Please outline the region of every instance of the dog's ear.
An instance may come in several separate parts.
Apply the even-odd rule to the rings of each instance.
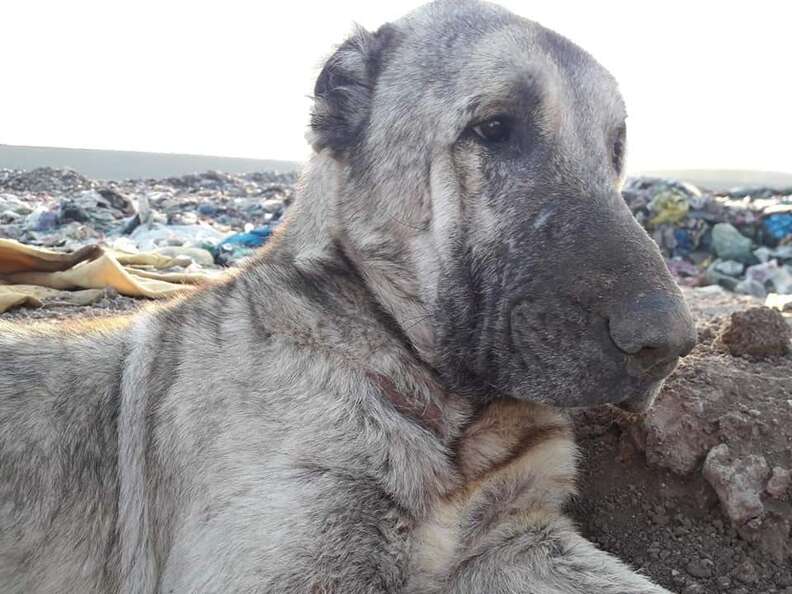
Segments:
[[[359,140],[369,120],[372,96],[379,75],[382,68],[386,50],[394,44],[397,30],[391,25],[384,25],[375,34],[358,27],[352,36],[344,42],[326,62],[315,84],[313,109],[311,116],[311,133],[308,138],[316,151],[329,147],[335,154],[342,154]]]

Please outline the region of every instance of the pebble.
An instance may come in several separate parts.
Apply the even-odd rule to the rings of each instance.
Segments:
[[[696,578],[708,578],[712,576],[714,564],[710,559],[704,558],[702,559],[694,559],[689,562],[686,567],[687,572],[692,576]]]
[[[718,496],[722,506],[731,520],[739,526],[763,514],[764,508],[761,498],[770,471],[764,456],[750,455],[743,457],[733,457],[727,444],[720,444],[710,450],[706,458],[702,472],[704,477],[714,489]]]
[[[722,575],[717,577],[716,582],[719,588],[724,589],[730,588],[732,584],[731,580],[727,575]]]
[[[759,578],[757,569],[753,562],[749,559],[746,559],[736,567],[732,573],[733,577],[739,581],[747,585],[755,584]]]
[[[792,473],[788,470],[782,467],[777,466],[772,469],[772,472],[766,488],[768,494],[777,499],[782,499],[787,493],[792,482]]]

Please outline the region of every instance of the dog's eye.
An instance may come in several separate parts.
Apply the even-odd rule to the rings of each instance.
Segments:
[[[473,131],[483,140],[493,143],[503,142],[509,139],[511,131],[510,123],[504,118],[500,117],[496,117],[485,121],[473,127]]]

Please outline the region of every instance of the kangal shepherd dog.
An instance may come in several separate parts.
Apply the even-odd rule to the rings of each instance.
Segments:
[[[614,79],[588,54],[561,36],[493,5],[467,0],[439,0],[373,32],[358,30],[328,59],[317,79],[309,139],[314,149],[286,223],[255,261],[227,281],[125,319],[60,326],[0,324],[0,591],[6,593],[429,592],[633,594],[667,592],[582,538],[561,509],[575,487],[575,448],[566,418],[553,408],[615,403],[635,412],[649,405],[668,374],[696,342],[692,318],[654,243],[632,217],[621,197],[626,114]]]

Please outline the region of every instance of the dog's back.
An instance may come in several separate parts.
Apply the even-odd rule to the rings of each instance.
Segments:
[[[78,328],[30,327],[0,323],[0,592],[54,591],[75,592],[116,590],[118,582],[115,539],[118,496],[117,443],[120,380],[126,331],[122,320]]]

